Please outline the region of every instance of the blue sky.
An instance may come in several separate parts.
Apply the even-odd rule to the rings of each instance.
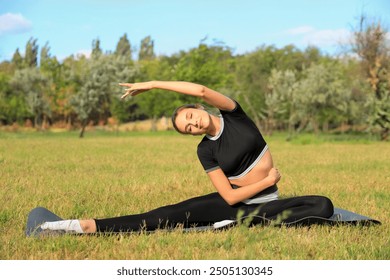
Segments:
[[[170,54],[195,47],[207,36],[206,43],[221,42],[233,49],[236,55],[254,50],[262,45],[273,45],[277,47],[293,44],[302,49],[309,45],[317,45],[324,53],[337,54],[340,50],[339,43],[348,40],[352,26],[356,25],[358,16],[363,12],[370,16],[380,20],[390,28],[390,0],[384,0],[256,0],[84,0],[0,0],[0,61],[10,59],[17,48],[23,53],[27,40],[32,37],[37,39],[40,48],[48,41],[53,56],[62,59],[72,54],[83,53],[89,55],[93,39],[99,38],[103,51],[113,51],[120,37],[126,33],[133,47],[138,48],[142,38],[150,35],[154,41],[156,54]]]

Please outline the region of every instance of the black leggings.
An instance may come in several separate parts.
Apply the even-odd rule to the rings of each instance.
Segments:
[[[271,201],[266,203],[249,205],[242,203],[238,203],[232,206],[226,203],[219,193],[215,192],[210,194],[190,199],[179,203],[158,208],[145,213],[104,219],[95,219],[98,232],[125,232],[145,230],[149,231],[158,229],[173,228],[179,225],[187,227],[211,225],[216,222],[224,220],[236,220],[239,211],[243,212],[243,217],[249,216],[252,212],[256,214],[251,224],[261,224],[277,218],[283,211],[288,210],[287,217],[282,219],[282,223],[291,223],[310,216],[329,218],[333,213],[333,204],[328,198],[321,196],[305,196],[295,197]],[[302,224],[310,223],[310,219],[306,219]],[[314,224],[315,219],[311,220]]]

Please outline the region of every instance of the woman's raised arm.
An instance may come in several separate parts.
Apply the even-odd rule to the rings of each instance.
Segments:
[[[134,83],[121,83],[118,85],[126,87],[126,91],[122,98],[124,98],[129,95],[134,96],[143,92],[153,89],[162,89],[177,92],[181,94],[189,95],[201,98],[202,100],[210,105],[222,110],[232,111],[235,107],[235,102],[228,97],[216,91],[201,85],[193,83],[181,81],[148,81],[150,82]]]

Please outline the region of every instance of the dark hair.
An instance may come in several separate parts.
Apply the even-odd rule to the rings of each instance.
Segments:
[[[189,133],[182,132],[179,130],[176,124],[176,119],[180,111],[187,108],[200,109],[204,109],[204,107],[200,104],[187,104],[180,106],[174,110],[174,111],[171,118],[174,129],[178,132],[182,134],[187,134]]]

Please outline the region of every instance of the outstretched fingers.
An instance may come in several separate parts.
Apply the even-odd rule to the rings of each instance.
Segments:
[[[130,96],[134,96],[146,91],[150,90],[151,88],[150,84],[146,83],[119,83],[120,86],[126,87],[125,92],[126,93],[121,96],[122,99],[130,95]]]
[[[120,97],[123,99],[128,96],[130,95],[131,96],[135,96],[139,90],[133,89],[132,88],[134,84],[128,83],[119,83],[120,86],[127,87],[126,91],[125,89],[125,94],[124,94]]]
[[[133,90],[129,89],[127,90],[126,90],[125,94],[124,94],[120,97],[123,99],[129,95],[131,96],[135,96],[139,90]]]
[[[120,86],[130,87],[134,84],[131,83],[119,83]]]

